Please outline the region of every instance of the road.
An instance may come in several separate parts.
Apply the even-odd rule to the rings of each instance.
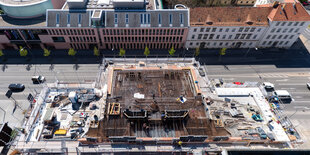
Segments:
[[[207,71],[208,79],[221,78],[226,82],[246,82],[244,81],[253,82],[270,82],[274,84],[276,90],[286,90],[293,96],[293,101],[289,104],[284,104],[284,112],[291,120],[303,138],[304,138],[305,144],[300,147],[303,148],[310,148],[310,130],[308,126],[310,123],[310,109],[304,108],[305,107],[310,108],[310,90],[306,87],[306,83],[310,81],[310,68],[279,68],[274,65],[215,65],[206,65]]]
[[[27,97],[29,93],[35,94],[35,92],[40,92],[43,86],[36,84],[36,85],[32,83],[31,78],[34,75],[42,75],[48,80],[45,82],[50,83],[54,82],[57,80],[67,82],[76,82],[91,81],[95,81],[99,71],[98,64],[80,64],[78,70],[75,70],[72,64],[55,64],[53,70],[50,70],[50,65],[32,65],[32,67],[27,69],[27,65],[8,65],[4,72],[0,71],[0,119],[1,117],[0,123],[2,123],[4,116],[3,110],[6,111],[6,116],[4,121],[9,123],[12,127],[20,126],[23,120],[23,114],[30,104],[27,100]],[[19,83],[24,84],[26,88],[23,92],[17,93],[13,93],[12,97],[17,101],[17,106],[15,106],[13,100],[6,97],[5,94],[8,89],[8,85],[11,83]]]

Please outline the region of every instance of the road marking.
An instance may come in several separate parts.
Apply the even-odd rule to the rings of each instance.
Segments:
[[[305,83],[280,83],[277,85],[305,85]]]
[[[288,79],[282,79],[280,80],[275,80],[278,81],[285,81],[283,82],[290,80]]]

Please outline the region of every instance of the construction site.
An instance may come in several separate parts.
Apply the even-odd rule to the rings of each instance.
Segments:
[[[105,61],[95,83],[83,83],[57,82],[48,84],[37,98],[30,115],[24,126],[25,132],[19,136],[15,148],[16,152],[25,153],[40,152],[74,153],[79,152],[83,154],[103,152],[109,153],[150,151],[170,153],[180,151],[186,154],[195,152],[214,154],[222,154],[230,150],[242,148],[267,148],[275,149],[292,148],[302,142],[297,132],[292,131],[289,126],[284,126],[277,118],[261,91],[259,84],[249,84],[242,87],[232,84],[226,84],[217,80],[210,80],[201,73],[201,67],[193,59],[181,61],[183,62],[173,61],[171,63],[133,60],[125,63],[123,61],[117,62]]]

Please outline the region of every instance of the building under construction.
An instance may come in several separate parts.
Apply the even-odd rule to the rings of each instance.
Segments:
[[[108,106],[105,117],[100,123],[98,129],[90,129],[87,135],[93,137],[101,137],[103,141],[110,137],[119,136],[152,137],[182,137],[191,135],[204,139],[208,136],[225,136],[229,135],[224,128],[216,129],[211,121],[206,115],[206,108],[203,102],[200,90],[198,86],[195,82],[196,78],[190,68],[174,68],[160,69],[153,68],[149,70],[148,67],[142,67],[139,69],[114,69],[113,74],[112,83],[107,101]]]
[[[285,148],[290,147],[289,142],[300,143],[296,139],[297,135],[292,135],[289,125],[286,131],[270,110],[269,104],[260,90],[256,85],[243,88],[234,88],[230,85],[208,79],[201,71],[201,67],[194,61],[185,59],[183,63],[174,62],[150,63],[139,62],[135,60],[111,64],[106,63],[102,67],[97,80],[93,83],[84,83],[56,82],[47,85],[35,99],[31,112],[24,125],[24,133],[20,133],[13,147],[16,153],[38,153],[42,152],[90,154],[95,153],[151,153],[158,152],[171,154],[177,152],[183,154],[195,152],[221,154],[223,150],[254,147],[263,148]]]

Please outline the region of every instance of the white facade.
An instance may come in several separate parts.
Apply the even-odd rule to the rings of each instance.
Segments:
[[[305,30],[309,24],[309,22],[297,21],[272,21],[274,22],[270,22],[269,27],[265,34],[264,34],[262,39],[260,41],[258,46],[264,48],[268,47],[287,48],[291,47],[297,40],[300,34],[305,31]]]
[[[238,27],[226,26],[219,27],[215,26],[204,26],[200,27],[190,27],[189,30],[187,40],[185,47],[188,48],[194,48],[198,47],[203,48],[224,48],[222,47],[231,48],[253,48],[257,47],[260,39],[264,33],[267,29],[267,27],[265,26],[236,26]]]

